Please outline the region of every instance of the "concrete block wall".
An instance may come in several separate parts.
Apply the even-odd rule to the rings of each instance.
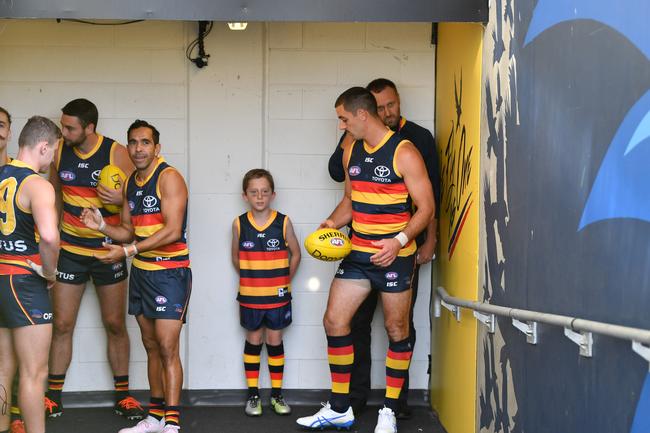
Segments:
[[[353,85],[363,85],[380,75],[395,80],[400,89],[404,116],[432,130],[434,91],[434,58],[430,40],[430,24],[250,23],[246,31],[234,32],[218,22],[204,44],[211,57],[209,66],[199,70],[185,59],[185,46],[196,37],[197,23],[148,22],[116,27],[103,27],[52,21],[0,21],[0,55],[4,59],[0,74],[0,103],[14,114],[14,133],[9,152],[15,154],[18,134],[27,117],[39,113],[58,121],[61,106],[71,99],[82,96],[94,101],[101,111],[98,131],[124,142],[127,126],[136,118],[148,119],[160,128],[164,156],[186,176],[190,189],[189,233],[194,282],[188,322],[182,334],[186,389],[229,389],[245,387],[241,357],[244,335],[239,325],[236,295],[237,277],[230,263],[230,229],[233,218],[245,210],[241,195],[241,178],[249,168],[268,167],[275,176],[277,191],[276,208],[291,217],[301,241],[328,215],[341,197],[341,186],[328,179],[327,162],[339,136],[333,102],[340,92]],[[294,282],[294,322],[285,335],[286,363],[285,387],[289,388],[329,388],[329,375],[321,319],[335,265],[318,262],[305,254]],[[65,389],[69,391],[112,389],[110,370],[105,360],[105,343],[95,292],[90,285],[83,301],[75,336],[75,352]],[[421,270],[421,288],[415,316],[418,338],[412,369],[412,387],[427,388],[430,274],[428,265]],[[384,357],[387,344],[380,312],[373,325],[373,387],[384,387]],[[146,389],[145,356],[134,319],[127,319],[132,340],[131,386]],[[269,386],[265,366],[260,386]]]

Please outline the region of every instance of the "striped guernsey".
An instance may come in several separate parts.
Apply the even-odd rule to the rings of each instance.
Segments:
[[[356,252],[373,254],[380,250],[371,243],[377,240],[394,237],[407,226],[412,214],[412,202],[405,183],[395,163],[395,157],[401,145],[407,141],[402,139],[398,133],[389,130],[377,146],[371,147],[361,139],[353,143],[347,166],[351,187],[352,211],[352,230],[351,234],[352,252]],[[411,240],[399,251],[398,256],[410,256],[416,252],[416,244]]]
[[[148,177],[148,178],[141,182],[136,179],[136,171],[128,178],[126,189],[126,195],[131,215],[131,219],[135,232],[136,241],[140,242],[160,230],[164,225],[163,217],[161,211],[161,199],[159,185],[159,178],[165,170],[176,170],[159,157],[156,167]],[[190,267],[189,253],[186,238],[187,208],[183,218],[181,238],[170,244],[156,248],[157,249],[139,253],[133,259],[132,265],[138,268],[151,271],[186,267]]]
[[[260,227],[255,222],[251,212],[240,215],[237,220],[237,227],[239,235],[239,248],[240,282],[238,300],[241,306],[258,309],[268,309],[275,308],[288,304],[291,299],[290,285],[289,254],[286,241],[286,226],[288,220],[286,216],[273,210],[266,224]]]

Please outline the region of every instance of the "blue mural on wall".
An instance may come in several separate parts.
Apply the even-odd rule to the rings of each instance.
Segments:
[[[597,221],[616,218],[634,218],[650,222],[650,90],[635,105],[626,116],[615,135],[603,161],[590,193],[581,218],[578,230],[581,230],[589,224]]]
[[[493,304],[561,314],[650,330],[647,308],[650,303],[650,176],[642,169],[650,167],[650,0],[489,0],[491,15],[484,39],[489,50],[484,53],[485,137],[481,148],[486,164],[482,202],[486,227],[483,300]],[[479,378],[479,430],[494,433],[572,432],[579,433],[650,433],[650,380],[647,363],[631,350],[629,342],[598,335],[594,358],[580,358],[559,328],[540,326],[540,344],[531,348],[508,320],[498,319],[497,334],[483,333],[481,343],[484,372]]]
[[[650,222],[650,166],[650,90],[630,110],[618,129],[610,145],[587,200],[578,229],[581,230],[589,224],[598,221],[616,218],[633,218]],[[541,0],[536,6],[525,40],[525,46],[531,42],[544,31],[562,22],[585,19],[601,22],[622,34],[643,53],[646,58],[650,60],[650,27],[647,22],[650,9],[650,3],[646,0],[630,0],[615,2],[604,0],[577,0],[571,1]]]

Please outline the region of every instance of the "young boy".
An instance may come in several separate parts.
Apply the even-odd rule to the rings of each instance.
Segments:
[[[258,384],[262,343],[266,342],[269,369],[272,385],[271,406],[277,415],[287,415],[292,411],[284,400],[281,393],[284,364],[284,351],[281,332],[292,322],[290,283],[300,261],[300,249],[291,223],[288,217],[270,208],[271,203],[275,197],[273,176],[266,169],[252,169],[243,178],[243,197],[250,207],[250,211],[239,216],[233,221],[232,254],[233,265],[240,275],[239,293],[237,299],[240,304],[240,322],[246,333],[244,352],[244,365],[249,393],[244,412],[250,416],[260,416],[262,412]]]

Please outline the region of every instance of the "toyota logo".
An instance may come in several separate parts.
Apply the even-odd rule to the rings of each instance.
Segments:
[[[153,196],[149,195],[143,198],[143,205],[147,208],[151,208],[157,205],[157,198]]]
[[[374,171],[375,175],[379,177],[384,178],[390,175],[390,170],[388,167],[381,165],[383,166],[379,166],[375,167]]]
[[[278,239],[269,239],[267,242],[267,246],[270,248],[276,248],[279,246],[280,242]]]
[[[93,180],[96,181],[98,181],[100,174],[100,170],[94,170],[91,175]]]

